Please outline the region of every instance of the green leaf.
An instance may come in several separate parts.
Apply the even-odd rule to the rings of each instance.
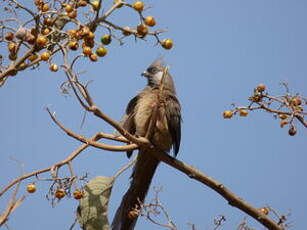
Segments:
[[[80,225],[82,229],[87,230],[109,230],[110,228],[108,218],[108,207],[109,199],[114,181],[115,181],[113,177],[98,176],[87,183],[84,189],[84,197],[80,201],[79,206],[77,210],[77,218]]]

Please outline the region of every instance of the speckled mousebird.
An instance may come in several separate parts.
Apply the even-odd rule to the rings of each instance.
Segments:
[[[164,66],[162,59],[156,59],[141,75],[147,79],[147,86],[132,99],[130,101],[127,106],[125,115],[122,121],[122,125],[129,133],[144,137],[146,135],[153,112],[153,107],[159,104],[157,112],[156,121],[150,141],[154,146],[153,148],[141,149],[139,151],[136,163],[131,176],[132,179],[130,187],[123,198],[120,206],[117,211],[112,224],[112,230],[130,230],[134,228],[137,218],[132,219],[128,217],[128,213],[138,205],[140,200],[143,203],[159,161],[149,151],[161,151],[168,153],[172,147],[175,158],[179,151],[181,136],[181,106],[176,96],[176,92],[174,82],[168,71],[163,78],[163,91],[159,90],[163,74]],[[131,158],[132,152],[127,152],[127,156]]]

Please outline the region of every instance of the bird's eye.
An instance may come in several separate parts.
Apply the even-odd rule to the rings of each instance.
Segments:
[[[148,73],[153,74],[157,74],[155,73],[159,72],[159,69],[155,67],[149,67],[147,70]]]

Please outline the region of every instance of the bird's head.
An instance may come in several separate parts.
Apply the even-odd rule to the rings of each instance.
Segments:
[[[160,58],[156,60],[141,74],[141,75],[147,78],[148,82],[148,86],[153,87],[159,87],[162,82],[161,82],[163,75],[163,73],[165,66],[162,59]],[[175,92],[175,88],[173,80],[168,70],[164,77],[163,81],[163,85],[164,89],[166,89],[171,90],[174,94]]]

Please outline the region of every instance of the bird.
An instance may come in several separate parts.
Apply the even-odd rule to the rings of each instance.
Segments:
[[[135,165],[131,177],[131,182],[129,188],[123,197],[120,205],[116,212],[115,216],[112,223],[112,230],[132,230],[136,223],[138,216],[132,218],[129,213],[139,206],[140,202],[143,203],[150,186],[151,181],[158,166],[159,160],[155,158],[151,151],[161,151],[168,154],[172,148],[174,157],[176,157],[179,151],[181,138],[181,106],[176,94],[175,84],[168,70],[165,73],[165,65],[163,59],[158,58],[140,75],[147,79],[147,83],[146,87],[130,100],[126,108],[126,113],[121,122],[122,126],[131,134],[141,137],[146,137],[147,132],[150,125],[150,121],[154,120],[156,124],[153,124],[152,133],[149,140],[153,146],[152,148],[140,147]],[[127,151],[128,158],[132,156],[132,151]],[[153,111],[155,111],[155,119],[153,119]]]

